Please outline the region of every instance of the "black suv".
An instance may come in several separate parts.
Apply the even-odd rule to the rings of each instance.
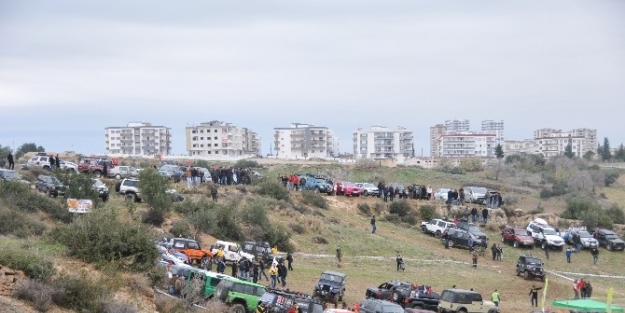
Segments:
[[[397,304],[392,302],[378,299],[364,299],[361,303],[359,312],[366,313],[404,313],[404,308]]]
[[[323,313],[324,309],[324,304],[320,301],[315,299],[308,295],[296,292],[267,288],[266,292],[261,298],[259,302],[259,306],[263,306],[266,310],[266,312],[279,313],[286,313],[295,303],[298,307],[299,313]]]
[[[483,232],[482,232],[480,228],[474,224],[463,221],[459,221],[457,225],[457,228],[464,230],[472,234],[483,242],[488,242],[488,236]]]
[[[525,279],[532,279],[537,278],[544,282],[546,274],[542,267],[543,264],[540,259],[530,255],[521,255],[517,261],[516,270],[516,275],[519,276],[523,274]]]
[[[56,197],[65,195],[66,187],[62,182],[55,177],[46,175],[39,175],[35,184],[36,190],[45,193],[49,196]]]
[[[625,242],[621,239],[612,231],[605,229],[596,229],[593,235],[598,242],[600,246],[605,246],[607,250],[612,251],[623,251],[625,248]]]
[[[458,229],[448,229],[447,231],[449,242],[449,247],[458,247],[469,248],[481,246],[485,244],[484,242],[471,233],[464,230]],[[473,242],[471,247],[469,247],[469,238],[473,238]]]
[[[330,271],[324,271],[321,275],[317,284],[314,290],[313,296],[321,300],[326,302],[330,302],[336,305],[343,300],[343,298],[345,291],[346,275],[342,273]]]

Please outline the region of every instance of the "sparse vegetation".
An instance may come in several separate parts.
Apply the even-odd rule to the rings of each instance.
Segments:
[[[7,241],[3,244],[0,244],[0,264],[7,265],[13,269],[23,271],[26,276],[30,278],[39,280],[46,281],[53,275],[57,273],[51,260],[46,257],[44,253],[38,251],[27,246],[16,246],[10,245]]]
[[[253,160],[242,159],[237,161],[234,166],[236,168],[241,168],[245,169],[246,168],[258,168],[259,166],[258,162],[257,162]]]
[[[327,199],[323,196],[317,193],[311,192],[313,191],[303,191],[302,194],[302,198],[304,203],[316,207],[324,209],[328,209],[328,203]]]
[[[423,205],[419,207],[419,215],[422,220],[428,221],[435,218],[439,218],[436,213],[436,209],[434,206],[428,205]]]
[[[366,215],[370,215],[371,213],[371,209],[368,203],[364,202],[363,203],[359,203],[358,206],[357,206],[360,212]]]
[[[167,192],[170,187],[166,177],[162,176],[158,171],[152,168],[148,168],[142,171],[139,174],[140,184],[141,196],[144,201],[148,203],[149,207],[148,211],[144,214],[143,219],[144,222],[152,225],[159,226],[164,222],[165,216],[170,210],[172,205],[173,200],[170,194]]]
[[[267,196],[273,198],[277,200],[282,200],[289,201],[290,199],[288,190],[280,183],[276,181],[266,181],[262,182],[258,185],[260,188],[258,192],[260,195]]]
[[[390,204],[389,208],[389,212],[392,214],[396,214],[397,216],[402,217],[408,214],[412,209],[412,208],[408,201],[404,200],[400,200],[398,201],[394,201]]]

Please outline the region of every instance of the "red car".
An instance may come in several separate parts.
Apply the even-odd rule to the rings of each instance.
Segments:
[[[534,245],[534,239],[528,235],[526,230],[522,228],[511,226],[506,226],[502,231],[501,236],[502,234],[502,242],[506,243],[511,244],[516,248],[522,247],[529,247],[533,249]]]
[[[351,196],[355,196],[357,197],[361,195],[362,194],[362,190],[357,186],[353,183],[349,182],[339,182],[337,185],[337,195]]]

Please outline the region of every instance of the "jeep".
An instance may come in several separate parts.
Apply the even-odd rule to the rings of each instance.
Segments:
[[[195,260],[198,265],[203,264],[210,261],[214,254],[211,251],[202,249],[197,241],[195,240],[183,238],[173,238],[170,242],[171,247],[175,250],[184,254],[189,258],[189,263],[192,264]]]
[[[542,266],[543,264],[539,258],[534,257],[530,255],[521,255],[517,261],[516,270],[516,275],[519,276],[523,273],[525,280],[530,279],[537,278],[544,282],[546,274],[543,270]]]
[[[107,167],[107,171],[114,168],[117,164],[114,162],[109,160],[101,159],[88,158],[84,158],[79,161],[78,167],[78,171],[82,173],[92,173],[97,178],[101,177],[104,171],[104,165],[108,166]]]
[[[433,219],[428,222],[421,222],[421,228],[424,233],[434,235],[437,237],[441,237],[441,236],[447,229],[456,228],[456,225],[451,221],[440,219]]]
[[[390,281],[382,284],[377,287],[370,287],[366,290],[365,297],[370,298],[386,300],[392,299],[394,302],[399,303],[403,300],[404,296],[408,294],[411,287],[412,283],[404,281]]]
[[[612,251],[623,251],[625,248],[625,242],[621,239],[613,232],[609,230],[605,229],[597,229],[594,233],[594,237],[596,238],[600,246],[605,246],[607,250]]]
[[[139,202],[141,201],[141,194],[139,188],[139,179],[135,178],[125,178],[120,182],[116,184],[116,191],[121,195],[125,196],[126,199],[130,201]]]
[[[313,296],[321,300],[326,302],[330,302],[336,305],[341,301],[343,301],[343,297],[345,292],[346,275],[342,273],[330,271],[324,271],[321,275],[316,286],[314,290]]]
[[[267,312],[286,313],[295,303],[298,307],[298,311],[302,313],[323,313],[324,309],[324,304],[308,295],[296,292],[267,288],[265,294],[261,297],[259,305],[263,305]]]
[[[316,193],[325,193],[328,195],[332,195],[334,190],[333,189],[333,185],[329,183],[328,182],[327,180],[320,178],[306,177],[308,178],[299,178],[302,179],[306,179],[306,181],[304,185],[304,189],[307,190],[311,190]]]
[[[254,283],[227,276],[225,276],[217,286],[213,296],[231,307],[230,313],[252,313],[256,311],[259,302],[261,298],[265,293],[265,287],[259,284]]]
[[[448,239],[448,244],[449,248],[454,247],[471,249],[474,247],[483,246],[487,243],[478,238],[473,234],[463,230],[459,229],[447,229]],[[473,240],[472,241],[472,245],[469,247],[469,239]],[[442,239],[443,245],[446,240]]]
[[[186,282],[190,282],[195,276],[200,275],[204,283],[203,290],[202,294],[205,299],[209,299],[213,297],[217,286],[221,281],[223,279],[230,276],[200,269],[194,268],[190,266],[186,265],[181,266],[179,265],[173,265],[168,271],[174,275],[184,276]]]
[[[483,300],[481,294],[473,291],[458,289],[447,289],[442,292],[438,307],[438,312],[443,313],[465,313],[472,312],[479,313],[499,313],[499,308],[492,302]]]
[[[37,191],[45,193],[48,197],[56,197],[65,195],[65,192],[67,188],[58,178],[52,176],[44,175],[39,175],[36,182],[35,187]]]

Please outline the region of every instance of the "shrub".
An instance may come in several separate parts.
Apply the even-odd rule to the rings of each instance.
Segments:
[[[583,211],[579,213],[579,217],[578,219],[582,220],[582,224],[589,229],[593,229],[599,227],[610,229],[612,228],[613,223],[609,216],[608,216],[604,210],[594,211],[586,210],[588,211]]]
[[[605,172],[605,176],[604,183],[606,187],[608,187],[612,185],[612,184],[616,182],[620,175],[619,172],[615,171],[610,171],[606,173]]]
[[[363,202],[365,203],[359,203],[358,206],[357,206],[360,212],[366,215],[370,215],[371,211],[371,209],[368,204],[369,203]]]
[[[152,168],[148,168],[142,171],[141,171],[139,176],[140,182],[141,197],[149,206],[149,210],[143,215],[143,221],[156,226],[160,226],[164,221],[165,214],[169,211],[173,203],[173,199],[171,195],[167,193],[169,186],[168,180],[156,170]]]
[[[172,227],[169,232],[171,234],[178,237],[191,237],[190,224],[188,221],[184,220],[179,220],[172,223]]]
[[[298,223],[293,223],[289,224],[289,226],[295,233],[300,234],[304,234],[306,231],[305,227],[302,225]]]
[[[541,203],[538,203],[537,207],[529,212],[529,214],[537,214],[544,213],[545,210],[544,207],[542,207]]]
[[[327,244],[329,243],[327,239],[323,237],[319,236],[314,236],[312,239],[313,242],[317,244]]]
[[[307,214],[311,213],[311,210],[308,208],[307,207],[298,205],[294,205],[293,208],[296,211],[301,213],[302,214]]]
[[[7,206],[18,211],[33,212],[42,211],[47,213],[54,219],[67,223],[71,221],[71,216],[67,208],[63,206],[57,201],[51,198],[41,196],[32,191],[29,187],[24,184],[17,182],[6,182],[1,184],[0,185],[0,200]]]
[[[372,209],[373,211],[376,215],[380,215],[385,211],[386,207],[384,203],[382,202],[377,202],[373,205]]]
[[[401,216],[401,221],[410,225],[416,225],[417,223],[417,218],[412,214],[408,214],[402,217]]]
[[[30,249],[26,247],[17,248],[17,247],[4,246],[0,248],[0,264],[6,265],[15,270],[23,271],[26,276],[30,278],[43,281],[47,281],[55,272],[54,264],[41,253]]]
[[[198,201],[187,200],[175,203],[173,207],[174,211],[184,215],[189,216],[194,213],[200,211],[204,211],[213,209],[218,203],[211,201],[207,201],[207,197],[200,197]]]
[[[49,310],[52,303],[52,298],[53,288],[47,284],[41,281],[37,280],[28,279],[24,279],[19,282],[14,290],[13,295],[16,298],[31,303],[34,308],[41,312],[46,312]]]
[[[304,191],[302,192],[303,202],[306,204],[314,206],[319,208],[326,209],[328,208],[328,202],[326,198],[317,193],[315,193],[311,191]]]
[[[396,224],[400,223],[401,219],[399,215],[394,213],[392,213],[385,216],[385,219],[389,222]]]
[[[613,223],[618,224],[625,224],[625,214],[618,204],[614,203],[611,207],[606,210],[606,214],[612,219]]]
[[[51,234],[51,238],[67,246],[69,254],[89,263],[117,262],[121,267],[136,271],[143,271],[152,267],[158,254],[147,229],[135,223],[122,221],[114,210],[106,209],[96,211],[78,218],[69,226],[56,228]]]
[[[409,213],[412,209],[409,203],[405,200],[400,200],[398,201],[394,201],[390,204],[389,208],[389,212],[392,214],[396,214],[400,217],[402,217]]]
[[[273,198],[277,200],[282,200],[289,201],[289,193],[287,189],[280,183],[276,181],[266,181],[259,184],[260,188],[258,192],[260,195],[267,196]]]
[[[258,168],[259,166],[258,162],[251,160],[242,159],[237,161],[234,166],[236,168]]]
[[[581,219],[582,212],[591,211],[597,211],[601,210],[600,205],[592,198],[588,196],[581,195],[577,195],[569,198],[566,202],[566,208],[564,212],[560,216],[564,218],[573,219]]]
[[[7,234],[12,234],[18,237],[23,238],[33,235],[40,235],[45,232],[47,228],[45,224],[26,214],[4,208],[0,208],[0,234],[6,235]]]
[[[519,201],[519,197],[516,195],[507,195],[504,200],[505,200],[505,203],[509,205],[514,205],[518,203]]]
[[[52,299],[54,303],[60,306],[78,311],[95,312],[100,311],[102,300],[111,298],[111,290],[107,287],[107,283],[103,280],[94,278],[85,271],[77,275],[73,275],[63,274],[54,280],[52,284],[54,291],[52,295]]]
[[[422,220],[428,221],[430,220],[438,217],[436,213],[436,209],[434,206],[428,205],[423,205],[419,207],[419,215]]]
[[[234,202],[228,202],[230,203],[216,205],[213,209],[193,214],[190,220],[193,222],[197,229],[215,237],[224,239],[225,240],[240,241],[244,239],[243,233],[236,219],[237,213],[237,207],[238,203]],[[199,220],[195,221],[197,217]]]
[[[57,176],[67,187],[65,198],[85,199],[89,199],[93,201],[94,207],[99,207],[101,203],[101,199],[99,197],[99,193],[93,187],[94,181],[90,175],[85,175],[73,173],[69,171],[60,170],[56,170]]]

